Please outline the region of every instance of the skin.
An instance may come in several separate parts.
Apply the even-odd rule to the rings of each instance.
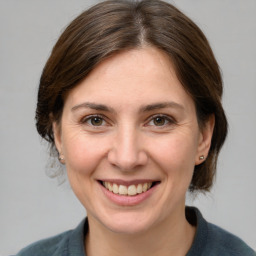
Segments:
[[[85,242],[88,255],[185,255],[191,246],[195,233],[195,228],[188,223],[185,217],[185,195],[191,181],[195,164],[199,164],[204,160],[198,160],[201,155],[207,156],[210,145],[214,123],[213,117],[205,124],[203,129],[199,129],[194,102],[185,91],[176,76],[173,65],[164,53],[152,47],[143,48],[126,51],[109,58],[100,64],[78,85],[66,95],[62,118],[60,124],[54,123],[55,144],[59,152],[63,155],[70,183],[74,192],[87,211],[90,230]],[[98,182],[113,179],[125,181],[151,180],[158,182],[151,195],[137,205],[125,206],[114,203],[103,193],[102,185]],[[96,119],[95,123],[92,118],[92,114]]]

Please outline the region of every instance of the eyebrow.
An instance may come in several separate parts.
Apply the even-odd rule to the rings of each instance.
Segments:
[[[166,108],[174,108],[182,110],[184,110],[184,106],[179,104],[175,102],[171,102],[173,101],[169,102],[161,102],[148,105],[144,106],[143,105],[140,109],[140,112],[148,112],[154,110]]]
[[[114,109],[102,104],[98,104],[89,102],[85,102],[85,103],[80,104],[73,107],[72,108],[71,110],[74,111],[81,108],[88,108],[101,111],[111,112],[115,112]]]
[[[139,112],[148,112],[159,109],[168,108],[174,108],[182,110],[184,110],[184,106],[181,105],[175,102],[158,102],[160,103],[156,103],[143,106],[139,109]],[[81,108],[87,108],[102,111],[115,113],[116,111],[112,108],[102,104],[98,104],[89,102],[87,102],[73,106],[71,110],[74,111]]]

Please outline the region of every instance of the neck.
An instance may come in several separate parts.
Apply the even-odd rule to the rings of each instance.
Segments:
[[[159,223],[154,227],[150,228],[150,230],[143,231],[139,233],[133,234],[116,233],[106,228],[100,223],[92,217],[88,216],[89,226],[89,232],[86,238],[86,248],[87,256],[103,256],[114,255],[112,256],[121,255],[126,256],[131,255],[138,256],[145,255],[149,256],[153,255],[164,256],[170,255],[185,256],[192,244],[196,228],[190,225],[187,221],[185,215],[185,209],[183,209],[182,214],[178,214]]]

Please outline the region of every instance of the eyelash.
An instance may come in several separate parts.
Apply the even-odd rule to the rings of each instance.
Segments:
[[[102,115],[98,115],[98,114],[96,115],[91,115],[84,117],[81,121],[82,124],[86,124],[87,123],[87,125],[91,126],[95,128],[102,127],[102,125],[96,126],[98,125],[94,125],[91,123],[90,125],[88,122],[90,121],[92,122],[93,118],[97,118],[101,119],[104,123],[108,123],[107,122],[105,119],[107,118]]]
[[[148,118],[145,126],[152,126],[156,127],[161,128],[178,123],[175,120],[167,115],[161,114],[157,114]],[[105,120],[107,119],[105,116],[96,114],[98,115],[90,115],[83,118],[82,119],[80,122],[83,124],[86,124],[90,126],[95,128],[99,128],[103,126],[105,126],[109,123]],[[97,126],[98,125],[94,125],[91,123],[87,123],[90,121],[92,122],[93,118],[99,118],[104,123],[103,125],[101,124]],[[164,124],[159,126],[154,124],[150,124],[150,123],[155,121],[157,118],[161,118],[164,119]]]
[[[175,120],[169,116],[167,115],[161,114],[157,114],[152,116],[148,119],[149,121],[147,123],[148,126],[152,126],[160,128],[164,128],[164,127],[172,125],[177,123],[176,120]],[[150,122],[154,122],[157,118],[161,118],[165,120],[163,121],[165,121],[163,125],[158,126],[154,124],[150,125]]]

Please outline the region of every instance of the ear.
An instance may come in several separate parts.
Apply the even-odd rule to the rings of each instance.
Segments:
[[[207,157],[211,144],[212,137],[215,124],[215,117],[213,113],[208,119],[201,129],[200,133],[199,138],[198,148],[195,161],[195,165],[198,165],[202,163]],[[199,158],[201,157],[202,159]]]
[[[62,152],[62,146],[61,131],[60,124],[59,124],[55,121],[52,122],[52,127],[54,136],[54,140],[56,148],[59,153],[60,156]]]

